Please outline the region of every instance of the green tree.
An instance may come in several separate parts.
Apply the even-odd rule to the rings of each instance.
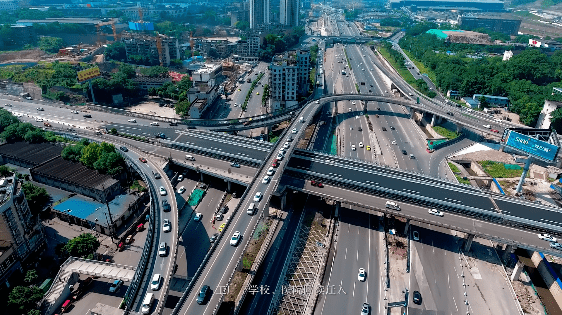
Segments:
[[[237,21],[235,25],[235,27],[243,31],[244,31],[248,30],[250,26],[248,21]]]
[[[91,259],[93,258],[93,255],[99,247],[100,243],[95,236],[89,233],[84,233],[68,241],[68,243],[64,246],[63,250],[69,254],[70,256]]]
[[[150,77],[168,77],[169,75],[169,70],[167,67],[159,66],[151,66],[153,67],[139,69],[141,70],[138,71],[145,76]]]
[[[557,109],[551,113],[551,117],[550,120],[551,121],[551,125],[558,133],[562,133],[562,108],[559,108]]]
[[[186,100],[178,102],[175,106],[175,110],[178,115],[183,116],[187,116],[191,105],[188,100]]]
[[[80,160],[81,163],[88,167],[92,168],[94,167],[94,163],[99,159],[100,155],[102,152],[100,145],[96,143],[90,143],[89,145],[85,146],[82,150]]]
[[[61,153],[62,158],[64,159],[73,161],[77,162],[81,159],[82,150],[85,146],[81,144],[77,144],[75,145],[70,145],[65,147]]]
[[[35,185],[30,182],[25,182],[22,186],[23,191],[31,211],[34,215],[39,213],[42,209],[45,204],[50,201],[50,196],[45,188],[39,187]]]
[[[489,108],[490,106],[490,104],[486,98],[487,97],[481,96],[480,96],[479,100],[480,104],[480,108],[484,109],[485,108]]]
[[[8,296],[8,309],[12,310],[12,312],[7,312],[12,314],[17,313],[26,313],[31,310],[35,309],[37,303],[42,299],[43,295],[42,291],[38,287],[34,286],[27,287],[23,286],[15,286],[10,292]]]
[[[29,315],[41,315],[41,314],[40,310],[34,309],[35,310],[31,310],[26,314]]]
[[[115,42],[107,46],[104,53],[105,57],[109,60],[124,61],[122,62],[126,61],[127,55],[126,56],[126,51],[124,43],[115,41],[117,42]]]
[[[25,276],[24,281],[28,283],[31,283],[35,282],[38,277],[37,272],[35,269],[31,269],[27,271]]]
[[[64,42],[62,38],[46,36],[42,36],[39,40],[39,47],[40,49],[50,53],[57,53],[60,49],[64,47]]]

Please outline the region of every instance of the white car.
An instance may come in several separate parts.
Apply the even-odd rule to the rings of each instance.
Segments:
[[[76,110],[72,110],[74,111],[71,111],[71,113],[76,114],[80,113]]]
[[[277,160],[281,161],[284,157],[284,155],[280,154],[279,153],[276,157]]]
[[[351,145],[351,148],[354,152],[356,150],[356,146],[355,145]]]
[[[167,194],[167,192],[163,186],[160,186],[159,191],[160,195],[162,196],[166,196]]]
[[[230,245],[235,246],[237,245],[239,241],[241,236],[240,237],[240,233],[241,232],[237,231],[232,235],[232,237],[230,241]]]
[[[170,219],[165,219],[164,218],[162,227],[164,232],[170,232],[171,230],[171,224],[169,220]]]
[[[350,108],[348,108],[348,112],[351,112],[353,110]]]
[[[352,104],[355,105],[357,103],[354,101],[352,101]]]
[[[292,131],[293,134],[296,134],[297,133],[297,129],[295,128],[293,128]]]
[[[361,148],[365,147],[364,146],[362,142],[359,142],[359,147]]]
[[[270,176],[266,176],[262,179],[262,183],[264,184],[268,184],[270,181],[271,177]]]
[[[186,190],[184,186],[181,186],[177,191],[178,194],[181,194],[185,192]]]
[[[283,148],[287,149],[288,147],[289,149],[290,144],[288,142],[285,142],[284,146],[283,144]]]
[[[275,169],[272,167],[270,167],[267,172],[268,177],[269,176],[271,176],[275,173]]]
[[[483,125],[484,128],[491,129],[491,126],[489,125]]]
[[[161,280],[162,278],[160,274],[155,274],[152,279],[151,284],[151,290],[155,291],[160,289],[161,284]]]
[[[262,196],[262,192],[257,192],[254,197],[253,200],[255,202],[259,202],[262,198],[263,194]]]
[[[158,249],[158,253],[160,257],[163,257],[167,255],[167,246],[165,242],[161,242],[159,245]]]
[[[366,279],[366,272],[364,268],[359,268],[358,279],[359,281],[364,282]]]
[[[427,213],[434,215],[442,217],[444,216],[443,212],[439,211],[436,209],[431,209],[427,211],[429,212]]]
[[[183,175],[179,175],[178,178],[178,182],[181,182],[183,179]]]
[[[43,122],[43,119],[41,118],[36,118],[35,121],[38,122]]]
[[[391,143],[392,145],[396,145],[398,143],[396,141],[392,141]]]
[[[194,217],[193,220],[196,221],[201,221],[202,215],[202,213],[197,212]]]
[[[128,122],[135,123],[136,123],[136,119],[129,119]]]
[[[552,236],[552,235],[544,233],[540,233],[542,234],[538,234],[538,237],[542,240],[548,241],[551,242],[557,242],[557,238]]]
[[[43,111],[45,110],[41,107],[36,108],[37,111]]]

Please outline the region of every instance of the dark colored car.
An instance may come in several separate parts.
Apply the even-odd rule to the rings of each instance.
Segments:
[[[220,235],[217,233],[213,234],[209,239],[210,243],[214,243],[218,237]]]
[[[324,187],[322,183],[320,182],[314,181],[316,180],[311,180],[311,185],[317,187],[322,188]]]
[[[407,155],[407,154],[406,150],[403,150],[401,151],[403,155]]]
[[[86,118],[90,118],[93,117],[89,114],[84,114],[83,117]]]
[[[177,126],[177,123],[175,122],[170,122],[169,125],[172,126]]]
[[[219,211],[219,213],[225,214],[227,213],[229,209],[228,206],[226,206],[226,205],[222,207]]]
[[[205,303],[207,296],[210,290],[210,287],[207,285],[203,285],[201,288],[199,293],[197,297],[197,303],[200,304],[200,305]]]
[[[447,112],[447,115],[453,116],[455,115],[451,112]]]
[[[171,207],[167,200],[162,200],[162,207],[164,212],[168,212],[171,211]]]
[[[499,130],[493,129],[491,129],[492,132],[499,133]]]
[[[382,131],[387,131],[386,127],[382,127]]]
[[[124,152],[127,152],[128,150],[125,146],[121,146],[120,149],[121,150]]]
[[[421,295],[419,291],[414,291],[413,294],[413,302],[418,305],[421,305],[422,301],[422,299]]]

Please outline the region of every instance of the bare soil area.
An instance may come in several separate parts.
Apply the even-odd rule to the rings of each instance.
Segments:
[[[37,49],[33,50],[27,50],[8,52],[0,54],[0,63],[17,62],[36,62],[48,55],[44,51]]]

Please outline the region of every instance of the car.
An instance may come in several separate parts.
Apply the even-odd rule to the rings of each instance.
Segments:
[[[171,207],[167,200],[163,199],[165,200],[162,200],[162,207],[164,212],[169,212],[171,209]]]
[[[386,127],[382,127],[382,131],[387,131]]]
[[[125,241],[126,244],[130,244],[133,240],[133,235],[128,235]]]
[[[269,176],[271,176],[275,173],[275,169],[272,167],[270,167],[267,172],[266,174]]]
[[[268,184],[270,182],[271,178],[271,177],[266,175],[262,180],[263,185],[264,184]]]
[[[197,222],[200,221],[201,221],[202,217],[202,213],[196,212],[194,216],[193,220]]]
[[[355,105],[357,103],[354,101],[352,101],[352,105]]]
[[[91,118],[93,117],[89,114],[84,114],[83,117],[86,118]]]
[[[394,139],[391,143],[392,145],[396,145],[397,143]]]
[[[162,242],[159,244],[158,251],[158,255],[161,257],[163,257],[167,255],[167,246],[166,242]]]
[[[350,106],[348,109],[348,112],[351,112],[352,110]]]
[[[442,217],[444,216],[443,212],[439,211],[436,209],[431,209],[427,211],[429,212],[427,213],[434,215]]]
[[[214,215],[215,220],[220,221],[222,221],[224,217],[225,216],[221,213],[218,213]]]
[[[185,192],[186,190],[184,186],[181,186],[177,191],[178,194],[181,194]]]
[[[43,119],[38,117],[38,118],[35,119],[36,122],[43,122]]]
[[[159,123],[157,122],[151,122],[150,125],[153,126],[159,126]]]
[[[214,243],[218,237],[219,235],[219,233],[216,233],[212,235],[209,239],[210,243]]]
[[[230,243],[230,245],[235,246],[237,245],[241,237],[240,233],[239,231],[235,231],[231,238]]]
[[[317,187],[322,188],[324,187],[322,183],[314,180],[311,180],[311,185]]]
[[[160,289],[161,283],[162,278],[160,274],[154,274],[154,276],[152,278],[151,285],[150,283],[151,290],[156,291]]]
[[[128,122],[132,123],[136,123],[136,119],[129,119]]]
[[[183,181],[183,177],[184,178],[182,174],[181,173],[178,177],[177,181],[178,179],[178,183],[179,182]]]
[[[447,115],[454,116],[454,113],[450,112],[447,112]]]
[[[421,295],[419,291],[414,291],[413,294],[413,302],[418,305],[421,305],[422,301],[422,299]]]
[[[403,155],[407,155],[407,154],[406,150],[401,150],[401,151]]]
[[[409,158],[410,156],[410,159],[415,159],[415,158],[414,154],[410,154]]]
[[[229,208],[227,205],[224,205],[219,211],[219,213],[224,214],[226,214],[228,212]]]
[[[354,152],[356,149],[355,145],[352,144],[351,147],[351,148]]]
[[[122,286],[123,282],[122,280],[114,280],[114,282],[110,285],[109,292],[114,293],[118,291],[121,286]]]
[[[297,129],[295,128],[293,128],[291,132],[294,134],[298,133],[297,132]]]
[[[161,196],[166,196],[167,194],[167,192],[163,186],[160,186],[159,188],[159,192]]]
[[[492,132],[499,133],[499,130],[493,129],[491,129]]]
[[[234,162],[230,163],[230,165],[231,167],[240,168],[240,164],[236,163],[237,162]]]
[[[80,113],[76,110],[72,110],[71,113],[76,114]]]
[[[319,104],[319,100],[316,100],[315,103],[318,104]]]
[[[200,290],[196,300],[199,305],[204,304],[206,300],[208,294],[210,290],[210,287],[207,285],[203,285]]]
[[[37,111],[43,111],[45,110],[41,107],[36,108]]]
[[[120,149],[121,150],[124,152],[127,152],[128,150],[128,148],[124,146],[121,146]]]
[[[388,127],[392,130],[395,130],[395,127],[392,126]]]
[[[484,128],[491,129],[491,125],[483,125]]]
[[[361,148],[365,147],[364,146],[362,142],[359,142],[359,147]]]
[[[551,242],[550,245],[550,247],[558,250],[562,250],[562,244],[555,242]]]
[[[413,238],[415,241],[419,241],[419,233],[417,231],[413,231]]]
[[[164,232],[170,232],[171,230],[171,224],[169,219],[164,219],[163,222],[162,228]]]
[[[278,159],[274,159],[272,163],[272,167],[277,168],[279,165],[279,161]]]
[[[290,144],[288,142],[285,142],[284,146],[283,144],[283,148],[287,149],[288,147],[289,149]]]
[[[257,202],[261,201],[261,200],[263,196],[262,192],[257,192],[254,197],[253,200],[255,202]]]
[[[358,276],[358,280],[362,282],[364,282],[366,279],[366,272],[364,268],[359,268]]]
[[[293,137],[291,136],[290,135],[287,139],[287,142],[292,142],[293,141]]]
[[[44,126],[47,127],[52,127],[52,125],[50,123],[46,122],[44,122]]]
[[[363,303],[361,313],[361,315],[370,315],[370,312],[371,308],[369,304],[367,303]]]
[[[369,151],[371,151],[371,146],[366,146],[366,150]]]
[[[281,161],[284,157],[284,155],[280,153],[276,156],[276,160]]]
[[[539,234],[538,233],[538,237],[542,240],[548,241],[551,242],[557,242],[557,238],[549,234],[543,233]]]
[[[143,157],[139,157],[139,161],[141,161],[143,163],[147,163],[147,160]]]
[[[170,121],[169,126],[177,126],[177,123],[175,122],[171,122]]]

